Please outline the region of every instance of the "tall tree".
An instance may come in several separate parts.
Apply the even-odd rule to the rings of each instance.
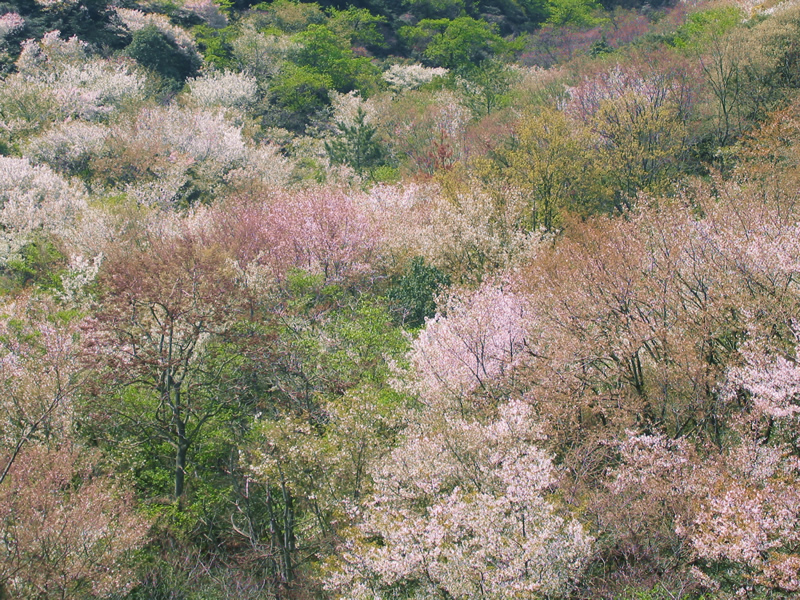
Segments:
[[[189,451],[204,426],[224,411],[233,397],[226,388],[229,361],[218,355],[216,343],[227,331],[236,318],[239,306],[233,270],[225,252],[213,243],[208,243],[185,222],[163,224],[145,232],[135,252],[122,247],[109,254],[99,278],[101,305],[88,329],[87,357],[105,366],[105,379],[120,392],[115,404],[102,406],[139,435],[156,437],[172,446],[174,453],[174,497],[183,496]]]

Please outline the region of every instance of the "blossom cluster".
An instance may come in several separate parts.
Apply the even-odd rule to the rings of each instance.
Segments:
[[[348,598],[390,598],[393,590],[412,590],[418,598],[435,596],[440,589],[451,597],[465,600],[477,596],[493,599],[543,597],[567,593],[586,565],[593,542],[577,521],[543,498],[553,480],[553,467],[548,455],[537,447],[538,436],[529,405],[512,401],[500,409],[495,419],[483,424],[467,418],[448,417],[434,429],[426,418],[410,429],[403,443],[390,455],[375,474],[376,494],[363,510],[359,527],[363,537],[352,539],[343,552],[340,570],[329,579],[328,588]],[[366,540],[382,540],[376,545]]]
[[[169,18],[164,15],[153,13],[145,13],[139,10],[116,7],[115,12],[120,21],[133,33],[149,26],[154,26],[163,35],[177,46],[187,56],[200,57],[195,40],[183,29],[170,23]]]
[[[257,96],[257,85],[256,78],[239,72],[229,71],[218,72],[212,71],[204,73],[199,77],[187,81],[192,99],[201,106],[208,108],[216,106],[245,109],[255,101]]]
[[[433,68],[424,66],[419,64],[405,65],[393,64],[383,75],[384,80],[395,89],[400,90],[409,90],[418,88],[425,84],[430,82],[437,77],[443,77],[448,74],[448,70],[440,67]]]
[[[220,10],[219,6],[211,0],[188,0],[182,5],[182,10],[195,15],[200,18],[211,27],[217,29],[223,28],[227,25],[228,21],[227,17]]]
[[[25,158],[0,157],[0,222],[3,226],[0,242],[0,265],[18,257],[18,253],[33,232],[40,231],[66,236],[74,225],[87,205],[86,193],[79,184],[67,181],[45,165],[33,165]]]
[[[19,72],[4,83],[13,94],[15,79],[21,79],[25,86],[38,86],[57,103],[59,112],[65,117],[73,116],[90,120],[104,117],[118,109],[123,103],[135,101],[143,96],[145,78],[132,61],[124,59],[103,59],[89,56],[86,44],[74,36],[67,40],[61,39],[59,31],[53,31],[44,35],[40,41],[30,40],[25,42],[16,64]]]
[[[17,13],[13,12],[9,12],[0,16],[0,40],[2,40],[13,33],[24,27],[25,23],[24,19]]]

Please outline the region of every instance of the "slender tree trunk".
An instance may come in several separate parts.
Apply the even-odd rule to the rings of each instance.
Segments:
[[[284,537],[282,547],[284,554],[284,575],[287,583],[291,582],[293,578],[293,554],[295,549],[294,526],[294,510],[293,499],[291,494],[284,484],[282,484],[282,489],[284,505],[284,524],[283,531]]]
[[[189,446],[189,441],[186,435],[186,421],[182,413],[180,388],[174,389],[173,406],[173,424],[176,438],[175,443],[176,448],[174,492],[175,497],[179,499],[183,496],[187,458],[187,454]]]
[[[175,480],[174,493],[176,498],[180,498],[184,492],[185,471],[186,467],[187,455],[189,445],[185,437],[185,424],[180,422],[178,429],[178,435],[175,466]]]

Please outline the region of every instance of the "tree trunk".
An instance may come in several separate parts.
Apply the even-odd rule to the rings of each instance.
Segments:
[[[176,431],[177,435],[176,444],[175,477],[174,494],[176,498],[180,498],[184,492],[185,470],[189,444],[186,438],[185,423],[179,420],[176,424]]]

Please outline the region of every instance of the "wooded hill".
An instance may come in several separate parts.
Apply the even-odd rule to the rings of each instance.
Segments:
[[[797,318],[800,313],[800,151],[800,8],[789,2],[640,4],[575,0],[295,2],[37,0],[0,6],[0,598],[157,600],[370,599],[514,599],[703,600],[793,598],[800,589],[800,379]]]

